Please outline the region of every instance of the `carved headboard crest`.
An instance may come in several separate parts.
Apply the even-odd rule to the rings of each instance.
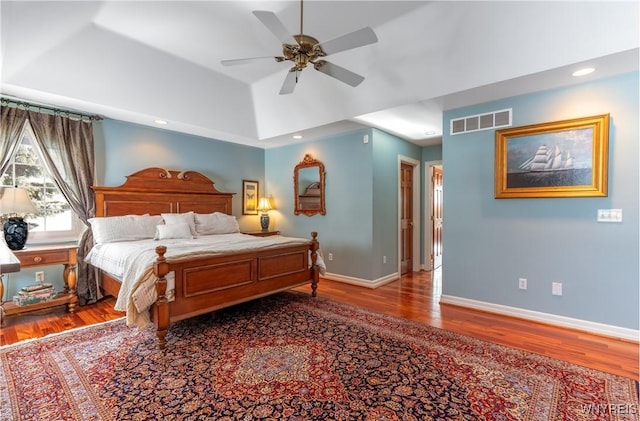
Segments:
[[[159,172],[158,177],[162,179],[167,178],[172,178],[173,174],[171,173],[176,173],[176,171],[173,171],[165,169],[161,169],[160,174]],[[182,180],[188,181],[190,179],[189,174],[192,171],[184,171],[177,173],[176,178]]]
[[[177,192],[190,191],[195,192],[220,193],[215,189],[214,182],[206,176],[196,171],[179,171],[156,167],[151,167],[136,172],[126,177],[126,182],[119,187],[123,189],[151,191],[159,190],[164,192],[169,191],[174,187]]]

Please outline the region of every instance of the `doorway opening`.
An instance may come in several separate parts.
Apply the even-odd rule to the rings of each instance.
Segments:
[[[440,269],[442,265],[442,255],[443,251],[442,236],[444,219],[443,218],[443,167],[441,161],[432,161],[426,163],[425,180],[426,189],[425,214],[426,218],[425,243],[427,245],[426,250],[425,262],[427,262],[427,270],[433,270]]]
[[[421,220],[420,215],[421,200],[420,195],[420,161],[404,156],[398,156],[398,253],[398,271],[401,275],[419,271],[421,266],[420,245]]]

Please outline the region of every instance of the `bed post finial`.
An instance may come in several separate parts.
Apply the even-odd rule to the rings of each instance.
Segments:
[[[311,232],[311,242],[310,249],[311,265],[312,277],[313,277],[311,285],[312,289],[312,296],[315,297],[317,296],[317,288],[319,281],[319,268],[317,265],[317,252],[319,249],[319,243],[317,239],[318,232]]]

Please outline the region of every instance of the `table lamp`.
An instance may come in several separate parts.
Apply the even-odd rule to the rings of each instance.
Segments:
[[[261,197],[259,203],[257,210],[261,212],[260,221],[262,231],[268,231],[269,226],[270,222],[270,218],[268,212],[270,210],[273,208],[270,201],[268,197]]]
[[[7,220],[4,224],[4,234],[7,245],[11,250],[21,250],[24,246],[28,237],[28,223],[24,221],[24,215],[29,214],[37,214],[39,211],[30,199],[26,189],[14,187],[15,188],[4,188],[0,200],[0,214]]]

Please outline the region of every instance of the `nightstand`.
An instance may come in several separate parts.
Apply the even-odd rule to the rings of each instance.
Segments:
[[[243,232],[241,233],[246,234],[261,237],[265,237],[269,236],[278,235],[280,234],[280,231],[251,231],[247,232]]]
[[[21,268],[33,267],[60,264],[64,265],[63,280],[64,278],[64,290],[59,292],[54,298],[50,300],[22,306],[15,305],[14,303],[9,301],[2,303],[0,298],[0,304],[4,309],[4,315],[7,316],[64,305],[68,305],[68,311],[72,313],[75,312],[78,299],[76,292],[76,283],[77,245],[73,244],[47,244],[49,245],[30,246],[21,250],[13,251],[13,255],[19,259]]]

